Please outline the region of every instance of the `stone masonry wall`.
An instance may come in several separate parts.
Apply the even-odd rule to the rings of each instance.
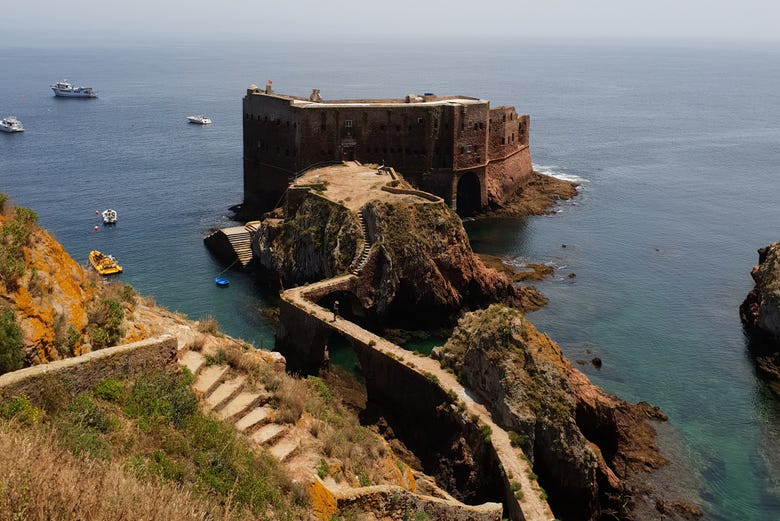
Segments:
[[[132,377],[154,370],[166,368],[176,361],[177,341],[173,335],[164,335],[155,338],[91,352],[84,355],[26,368],[0,376],[0,399],[7,399],[24,394],[35,404],[51,384],[62,386],[68,391],[75,394],[94,388],[99,382],[113,376]]]

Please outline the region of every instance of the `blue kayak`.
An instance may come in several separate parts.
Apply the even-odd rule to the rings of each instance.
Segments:
[[[215,282],[218,286],[222,286],[224,287],[229,285],[230,284],[229,280],[221,277],[217,277],[215,278]]]

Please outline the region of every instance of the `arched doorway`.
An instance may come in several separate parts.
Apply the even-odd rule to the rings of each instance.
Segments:
[[[481,207],[481,190],[479,178],[474,172],[466,172],[458,179],[457,192],[456,207],[458,215],[462,217],[468,217],[474,215]]]

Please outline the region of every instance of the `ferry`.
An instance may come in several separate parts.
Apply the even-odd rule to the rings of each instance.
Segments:
[[[192,116],[188,116],[187,119],[190,123],[204,125],[211,124],[212,120],[209,118],[205,116],[201,115],[196,115]]]
[[[25,130],[21,122],[14,116],[8,116],[0,120],[0,131],[12,133],[13,132],[21,132]]]
[[[54,92],[55,96],[64,97],[91,98],[97,98],[97,93],[90,87],[73,87],[67,80],[63,80],[50,86]]]
[[[113,256],[104,254],[96,250],[92,250],[89,254],[89,261],[93,268],[101,275],[109,275],[121,273],[123,271],[121,267]]]

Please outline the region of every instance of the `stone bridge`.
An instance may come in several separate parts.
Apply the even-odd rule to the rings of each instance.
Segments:
[[[472,398],[464,387],[458,383],[454,375],[443,370],[437,361],[417,355],[394,344],[317,304],[335,293],[352,293],[358,278],[353,275],[346,275],[282,292],[280,307],[280,326],[277,338],[277,348],[287,359],[288,369],[307,373],[316,372],[327,360],[327,342],[333,331],[348,339],[358,355],[365,378],[369,399],[403,419],[404,426],[393,426],[396,433],[420,458],[426,468],[441,463],[456,467],[453,455],[438,449],[464,443],[474,457],[478,478],[471,477],[472,493],[460,494],[473,502],[500,501],[504,508],[503,517],[513,520],[551,521],[554,516],[527,460],[520,449],[512,446],[507,432],[494,423],[487,409]],[[464,480],[460,479],[456,468],[452,472],[451,483],[457,490]]]

